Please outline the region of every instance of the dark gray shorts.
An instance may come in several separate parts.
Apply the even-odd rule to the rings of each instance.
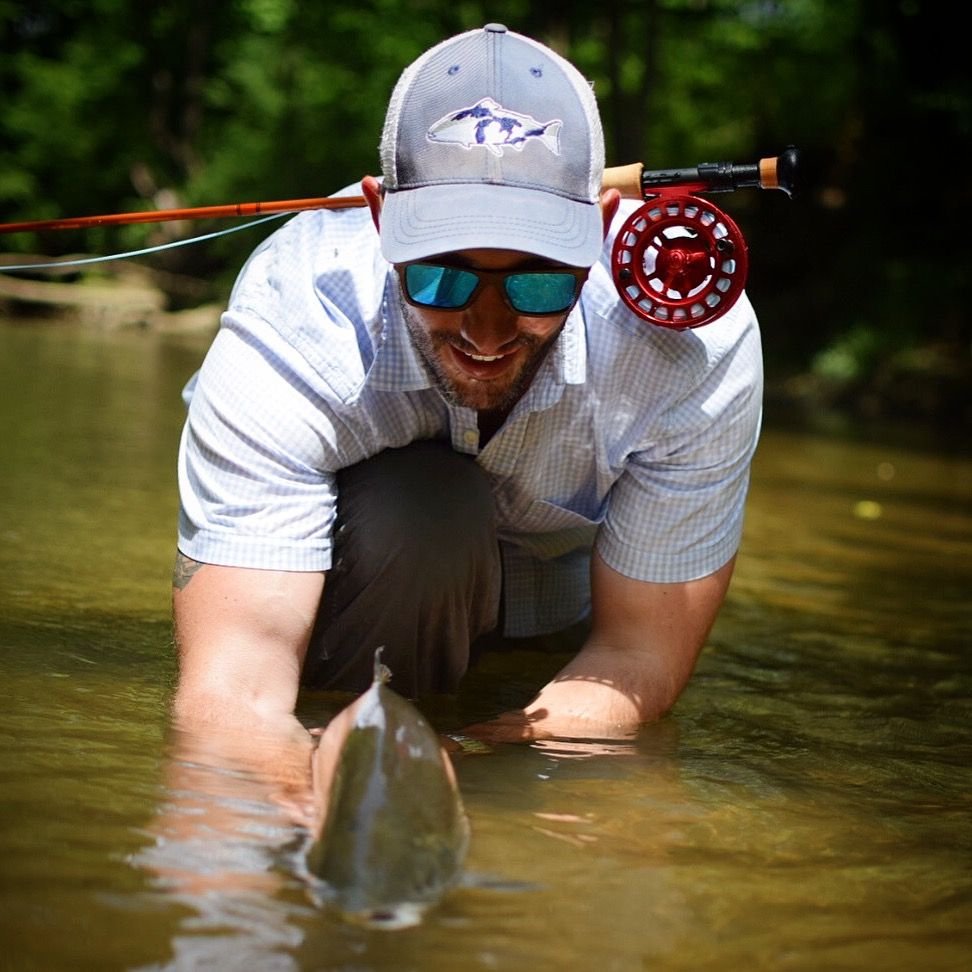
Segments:
[[[499,621],[502,578],[493,502],[488,479],[473,458],[456,452],[446,442],[424,441],[387,451],[338,473],[338,514],[332,567],[327,574],[323,598],[302,674],[302,683],[310,687],[362,691],[371,683],[375,648],[383,647],[382,661],[393,671],[392,686],[406,697],[454,691],[469,665],[472,642],[495,631]]]

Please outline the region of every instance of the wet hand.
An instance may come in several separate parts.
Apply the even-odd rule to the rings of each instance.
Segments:
[[[316,741],[293,715],[258,714],[251,711],[246,712],[247,718],[234,720],[222,719],[215,724],[207,720],[177,719],[173,725],[174,755],[178,758],[225,771],[242,772],[264,787],[268,799],[283,809],[295,824],[306,826],[311,818],[313,807],[311,784],[311,760]]]
[[[451,756],[483,755],[491,753],[493,749],[484,741],[464,733],[457,732],[440,735],[440,742],[444,750]]]
[[[532,742],[539,738],[550,738],[543,734],[543,730],[536,728],[524,710],[513,710],[501,714],[494,719],[465,727],[461,734],[485,743],[519,743]]]
[[[599,723],[567,714],[553,717],[544,709],[517,709],[502,714],[491,720],[466,727],[462,734],[486,743],[532,743],[539,748],[562,754],[572,752],[578,755],[617,755],[631,752],[631,745],[638,728]]]

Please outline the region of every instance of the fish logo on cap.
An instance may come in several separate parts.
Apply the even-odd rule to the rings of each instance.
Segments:
[[[446,115],[431,126],[426,136],[429,141],[450,144],[457,144],[468,150],[478,147],[484,147],[497,157],[503,156],[505,148],[511,148],[521,153],[527,142],[537,141],[554,154],[559,156],[559,133],[563,123],[559,118],[543,123],[530,116],[508,110],[488,96],[474,105]]]

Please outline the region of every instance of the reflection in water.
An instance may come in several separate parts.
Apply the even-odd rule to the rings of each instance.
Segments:
[[[301,943],[303,935],[293,919],[311,917],[313,909],[281,898],[297,884],[280,865],[282,856],[295,841],[295,827],[285,810],[274,803],[268,787],[241,770],[195,761],[190,742],[174,734],[165,768],[163,796],[149,830],[154,841],[132,856],[132,863],[152,876],[154,886],[172,901],[187,908],[191,917],[183,920],[171,943],[172,957],[166,968],[218,968],[224,965],[229,951],[238,968],[288,969],[297,967],[287,955]]]
[[[170,969],[555,969],[958,969],[972,947],[970,673],[968,660],[972,521],[969,459],[917,443],[891,445],[768,427],[757,458],[745,537],[730,595],[693,680],[671,717],[608,749],[562,742],[494,748],[492,753],[456,757],[459,782],[473,828],[466,878],[418,928],[388,934],[351,927],[315,905],[299,875],[304,833],[256,779],[171,746],[164,709],[174,672],[168,617],[176,506],[174,461],[182,414],[179,392],[204,348],[148,334],[87,335],[67,329],[2,327],[0,331],[0,541],[0,657],[5,699],[0,715],[0,936],[12,967]],[[541,654],[488,655],[456,700],[429,700],[432,723],[451,731],[523,702],[563,659]],[[307,695],[299,713],[307,725],[321,725],[347,700]]]

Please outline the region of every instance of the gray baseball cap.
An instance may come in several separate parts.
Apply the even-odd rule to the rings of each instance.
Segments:
[[[432,47],[404,71],[391,97],[382,136],[381,156],[385,194],[381,218],[381,250],[387,261],[401,263],[468,248],[514,249],[574,266],[592,266],[600,254],[603,238],[599,199],[604,161],[603,132],[592,88],[574,66],[542,44],[493,23],[459,35]]]

